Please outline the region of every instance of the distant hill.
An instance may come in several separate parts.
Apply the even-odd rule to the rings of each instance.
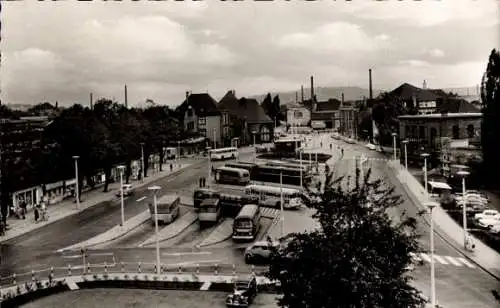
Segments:
[[[351,87],[315,87],[315,94],[319,101],[325,101],[331,98],[339,99],[340,101],[342,93],[344,93],[344,100],[347,101],[356,100],[360,100],[364,97],[368,98],[369,94],[369,90],[362,88],[353,86]],[[294,103],[296,98],[296,92],[292,91],[286,92],[270,92],[273,97],[278,93],[282,104]],[[261,102],[268,93],[257,95],[250,96],[254,98]],[[310,99],[310,88],[304,88],[304,99]],[[373,96],[375,97],[381,93],[382,91],[374,89],[373,92]],[[301,96],[300,89],[298,92],[298,98],[300,102]]]

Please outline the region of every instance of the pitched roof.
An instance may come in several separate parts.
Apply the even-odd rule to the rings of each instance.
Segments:
[[[328,101],[322,102],[318,102],[316,107],[316,111],[329,111],[338,110],[342,102],[336,99],[329,99]]]
[[[441,113],[475,113],[480,112],[480,109],[476,107],[472,104],[463,99],[462,99],[456,98],[458,99],[448,99],[444,101],[443,102],[438,108],[438,112]]]
[[[245,98],[237,99],[235,93],[236,92],[232,90],[227,92],[217,105],[220,110],[226,110],[230,114],[238,118],[242,119],[246,118],[247,123],[255,123],[253,124],[261,123],[273,123],[273,120],[268,117],[264,111],[262,107],[257,101],[256,99],[249,99]]]
[[[183,115],[190,105],[194,110],[197,115],[204,116],[221,115],[221,113],[217,107],[217,102],[207,93],[197,93],[189,95],[187,101],[185,99],[180,106],[176,108],[176,112]]]
[[[407,83],[403,83],[403,84],[392,91],[390,93],[404,100],[408,101],[413,99],[414,95],[417,101],[434,101],[441,96],[428,90],[423,89],[419,88]]]

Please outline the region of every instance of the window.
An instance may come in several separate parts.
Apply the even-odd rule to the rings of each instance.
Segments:
[[[411,127],[409,125],[405,125],[405,136],[406,138],[410,138],[412,137],[411,134]]]
[[[468,138],[473,138],[475,135],[475,129],[473,124],[469,124],[467,127],[467,130]]]
[[[188,117],[192,117],[193,115],[193,111],[191,106],[189,106],[187,111],[187,115]]]
[[[203,129],[199,129],[199,133],[203,136],[206,137],[206,129],[202,128]]]
[[[295,111],[294,112],[294,118],[300,119],[303,118],[303,114],[302,111],[297,110]]]
[[[228,125],[229,123],[229,117],[228,113],[224,113],[223,116],[223,125]]]
[[[188,122],[187,125],[187,130],[194,130],[194,122]]]
[[[199,126],[203,126],[206,125],[206,117],[199,117],[198,120],[198,124]]]
[[[261,129],[261,141],[268,142],[270,141],[270,129],[268,127],[264,126]]]
[[[451,138],[455,139],[459,139],[460,137],[460,130],[458,125],[454,125],[452,129],[452,133],[453,137]]]
[[[424,139],[426,138],[425,134],[426,136],[425,131],[425,126],[419,126],[419,137],[420,139]]]
[[[433,127],[432,127],[430,131],[431,142],[434,143],[434,141],[437,136],[437,129]]]

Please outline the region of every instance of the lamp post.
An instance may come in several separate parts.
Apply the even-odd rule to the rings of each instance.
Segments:
[[[177,141],[177,162],[179,168],[180,166],[180,141],[181,140]]]
[[[284,237],[285,233],[285,225],[284,212],[283,201],[284,203],[283,192],[283,187],[282,176],[282,172],[280,172],[280,206],[281,232],[281,236]]]
[[[126,166],[121,165],[117,167],[120,171],[120,189],[121,207],[121,226],[124,226],[125,221],[124,212],[124,200],[123,181],[123,174],[125,167]]]
[[[462,177],[462,199],[463,227],[463,231],[464,249],[468,250],[467,249],[467,218],[466,214],[467,208],[467,203],[466,188],[465,179],[470,173],[467,171],[462,170],[457,172],[458,175]]]
[[[158,276],[161,272],[160,267],[160,258],[159,237],[158,219],[157,200],[157,192],[162,188],[159,186],[151,186],[147,189],[153,192],[153,200],[154,210],[155,224],[156,244],[156,268]]]
[[[396,138],[397,134],[396,133],[392,133],[393,139],[393,157],[395,158],[393,158],[396,162],[397,157],[396,154]]]
[[[300,186],[302,190],[303,187],[303,182],[302,165],[302,148],[300,148],[299,151],[299,155],[300,171]]]
[[[431,303],[433,308],[436,307],[436,300],[435,279],[435,271],[434,250],[434,227],[433,210],[436,206],[440,205],[435,202],[428,202],[424,205],[429,208],[430,212],[430,251],[431,257],[430,255],[431,261]]]
[[[208,183],[210,187],[210,185],[212,174],[212,167],[211,154],[209,151],[208,156]]]
[[[142,142],[140,143],[141,147],[141,165],[142,176],[141,178],[143,182],[144,180],[145,169],[144,158],[144,143]]]
[[[427,153],[422,153],[421,155],[424,159],[424,176],[425,190],[426,196],[428,193],[428,185],[427,168],[427,158],[431,155]]]
[[[405,163],[405,168],[408,169],[407,153],[407,148],[408,140],[403,140],[402,142],[404,146],[404,153],[405,157],[404,155]]]
[[[254,130],[252,130],[253,141],[254,155],[254,163],[256,159],[257,150],[256,149],[256,131]]]
[[[76,206],[77,211],[79,209],[80,205],[79,186],[78,166],[78,162],[79,156],[73,156],[73,158],[75,162],[75,180],[76,178],[75,187]]]

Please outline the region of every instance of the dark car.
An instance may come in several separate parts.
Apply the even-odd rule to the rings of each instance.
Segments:
[[[226,303],[227,307],[249,307],[249,306],[257,295],[257,281],[255,275],[251,275],[243,278],[241,277],[236,280],[234,284],[234,288],[233,293],[228,295],[226,299]]]

